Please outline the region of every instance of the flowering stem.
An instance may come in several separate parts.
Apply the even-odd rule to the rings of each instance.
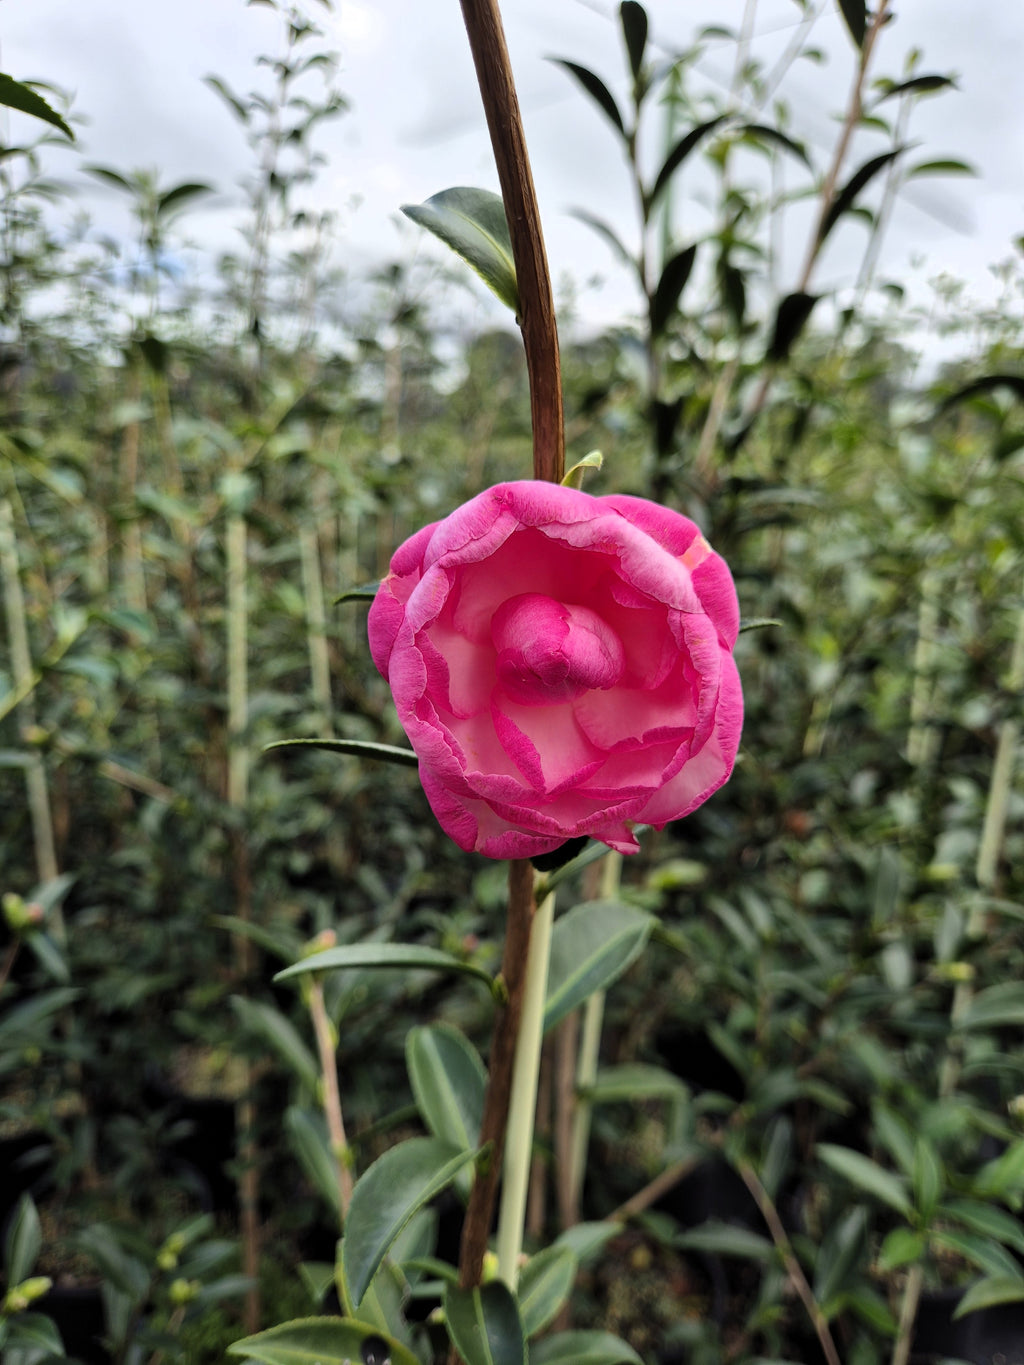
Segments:
[[[519,106],[497,0],[460,0],[485,112],[508,223],[519,293],[519,314],[530,385],[535,478],[559,483],[564,473],[564,424],[558,340],[553,296],[538,207]]]
[[[536,911],[529,949],[521,1019],[516,1047],[510,1101],[510,1111],[497,1239],[498,1275],[514,1290],[518,1279],[518,1260],[521,1252],[533,1138],[555,895],[550,892]]]

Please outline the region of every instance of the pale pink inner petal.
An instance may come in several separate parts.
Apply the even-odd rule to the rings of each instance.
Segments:
[[[615,632],[590,607],[561,602],[540,593],[527,593],[505,600],[492,620],[492,638],[497,651],[497,676],[506,694],[521,705],[548,705],[573,699],[589,689],[609,689],[620,679],[624,664],[624,650]]]
[[[605,756],[589,742],[577,723],[572,707],[568,705],[544,706],[522,706],[499,691],[495,694],[495,705],[512,723],[516,730],[528,738],[541,763],[544,789],[550,793],[583,780],[599,766]]]
[[[659,687],[651,689],[629,689],[620,687],[608,692],[588,692],[572,704],[581,728],[589,740],[600,750],[609,751],[620,745],[633,747],[646,736],[650,739],[665,737],[691,728],[697,723],[699,695],[681,658],[676,668]]]

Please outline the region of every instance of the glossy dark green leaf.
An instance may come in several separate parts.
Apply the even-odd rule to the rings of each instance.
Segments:
[[[867,12],[866,0],[838,0],[839,7],[845,23],[856,46],[859,50],[863,45],[866,32]]]
[[[573,1286],[578,1266],[577,1258],[569,1246],[550,1246],[533,1256],[521,1272],[518,1293],[519,1306],[525,1334],[529,1340],[552,1322],[568,1298]]]
[[[620,20],[628,54],[630,67],[635,82],[641,73],[648,34],[648,16],[642,5],[633,0],[623,0],[619,8]]]
[[[464,1036],[450,1025],[417,1026],[409,1032],[406,1043],[407,1067],[416,1103],[425,1124],[433,1135],[448,1142],[460,1150],[475,1150],[479,1144],[479,1134],[487,1072],[476,1050]]]
[[[653,917],[621,902],[609,901],[582,902],[557,920],[553,928],[544,1029],[550,1029],[597,990],[607,989],[636,959],[646,943],[654,924]]]
[[[31,115],[57,128],[74,142],[74,133],[65,121],[36,90],[6,74],[0,72],[0,105]]]
[[[515,1298],[504,1283],[496,1280],[481,1287],[465,1290],[449,1285],[445,1289],[443,1303],[449,1334],[466,1365],[527,1365],[526,1339]]]
[[[824,242],[842,216],[853,209],[858,196],[882,170],[902,154],[905,148],[899,147],[874,157],[862,165],[836,194],[822,223],[819,233],[819,243]]]
[[[629,1345],[609,1333],[597,1331],[571,1331],[554,1335],[530,1345],[530,1365],[643,1365],[641,1358]]]
[[[263,1365],[388,1365],[421,1365],[416,1356],[399,1342],[382,1337],[376,1327],[350,1319],[319,1317],[287,1322],[228,1346],[228,1354],[247,1358]]]
[[[401,970],[433,970],[466,974],[486,982],[493,992],[495,984],[490,974],[474,964],[434,948],[410,944],[382,943],[363,943],[329,948],[303,959],[275,976],[274,981],[285,980],[308,973],[351,968],[367,968]]]
[[[450,1184],[458,1172],[473,1160],[474,1153],[462,1151],[436,1138],[413,1138],[385,1152],[357,1181],[346,1220],[343,1255],[345,1273],[354,1304],[358,1306],[383,1259],[394,1241],[416,1212]]]
[[[767,354],[769,360],[779,363],[785,360],[802,332],[820,296],[798,292],[786,296],[780,302],[776,313],[771,340]]]
[[[694,244],[675,254],[665,265],[650,304],[650,319],[651,335],[657,337],[663,333],[678,307],[680,296],[692,272],[697,248]]]
[[[599,106],[616,128],[619,133],[625,136],[625,125],[620,111],[613,95],[601,78],[587,68],[565,59],[555,58],[555,62],[571,73],[586,92]]]
[[[418,767],[419,760],[414,751],[376,742],[342,739],[301,738],[275,741],[263,747],[265,752],[289,748],[321,749],[358,757],[378,759],[411,767]]]
[[[679,139],[670,151],[656,176],[652,187],[647,197],[648,212],[652,211],[677,170],[700,143],[726,120],[725,114],[695,126]]]
[[[975,167],[961,160],[950,158],[942,158],[918,163],[906,170],[906,179],[929,175],[943,175],[947,174],[977,176],[978,172]]]
[[[402,205],[402,212],[412,220],[438,237],[472,267],[503,303],[518,314],[519,300],[514,260],[504,205],[500,196],[490,191],[469,187],[455,187],[439,192],[420,205]]]

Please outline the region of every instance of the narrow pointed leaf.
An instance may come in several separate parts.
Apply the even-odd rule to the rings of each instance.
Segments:
[[[667,187],[675,172],[702,140],[722,124],[728,116],[720,115],[706,122],[696,126],[679,139],[666,158],[656,177],[647,199],[648,211],[653,210],[658,200]]]
[[[555,62],[571,73],[583,88],[599,106],[621,134],[625,137],[625,128],[622,116],[614,97],[601,78],[587,68],[567,60],[556,58]]]
[[[903,1181],[866,1156],[853,1150],[832,1144],[824,1143],[817,1147],[818,1154],[826,1164],[856,1187],[872,1195],[906,1216],[910,1214],[911,1206]]]
[[[467,1365],[527,1365],[526,1341],[515,1298],[503,1282],[495,1280],[479,1288],[464,1290],[450,1286],[446,1287],[444,1298],[445,1317],[452,1340]]]
[[[673,1245],[685,1250],[692,1250],[718,1255],[766,1261],[772,1256],[774,1249],[771,1240],[744,1228],[716,1220],[710,1220],[690,1231],[680,1234],[673,1238]]]
[[[179,210],[189,201],[214,192],[214,186],[201,182],[183,182],[161,195],[157,202],[157,215],[163,215],[172,209]]]
[[[307,1176],[325,1202],[335,1213],[340,1221],[341,1207],[337,1165],[331,1150],[325,1123],[320,1113],[315,1115],[297,1105],[292,1105],[285,1112],[284,1127],[296,1157]]]
[[[420,205],[402,205],[402,213],[443,241],[475,270],[498,298],[517,314],[519,310],[518,288],[510,238],[503,200],[493,192],[471,187],[456,187],[439,192]]]
[[[470,975],[484,981],[494,990],[494,980],[488,972],[474,964],[437,949],[426,946],[388,943],[366,943],[333,947],[305,958],[275,976],[274,981],[286,980],[306,973],[349,968],[372,968],[406,970],[427,970],[450,971]]]
[[[460,1150],[476,1150],[478,1143],[487,1073],[476,1050],[461,1033],[448,1025],[416,1026],[408,1036],[406,1046],[407,1067],[416,1103],[424,1122],[431,1133]]]
[[[637,958],[645,945],[655,922],[653,917],[620,902],[608,900],[582,903],[557,920],[553,929],[544,1027],[547,1031],[599,989],[607,989]]]
[[[945,158],[918,163],[906,172],[906,179],[934,174],[961,174],[973,176],[978,175],[976,168],[966,162],[956,159]]]
[[[958,1022],[958,1028],[971,1029],[1005,1027],[1015,1027],[1024,1024],[1024,984],[1008,981],[986,988],[978,993]]]
[[[977,1310],[999,1304],[1024,1301],[1024,1278],[1006,1275],[987,1277],[977,1282],[968,1289],[961,1299],[952,1316],[955,1320]]]
[[[551,1246],[533,1256],[521,1273],[518,1289],[519,1306],[526,1338],[531,1338],[548,1326],[567,1300],[574,1282],[578,1266],[577,1257],[568,1246]]]
[[[852,210],[857,197],[880,172],[900,155],[904,149],[900,147],[870,159],[860,167],[850,178],[846,184],[838,193],[830,206],[820,229],[819,242],[824,242],[842,215]]]
[[[691,274],[695,258],[697,247],[693,244],[673,256],[665,265],[650,304],[650,323],[652,336],[657,337],[663,333],[678,307],[680,296]]]
[[[36,1206],[29,1193],[23,1193],[19,1201],[16,1213],[9,1226],[5,1241],[5,1256],[6,1278],[8,1286],[17,1285],[29,1277],[42,1246],[41,1224]]]
[[[742,125],[740,130],[743,135],[753,139],[771,143],[790,153],[810,169],[812,165],[805,147],[776,128],[769,125],[747,123]]]
[[[1004,373],[994,373],[976,379],[958,389],[944,399],[939,410],[943,411],[956,404],[978,395],[1005,388],[1020,401],[1024,401],[1024,374]]]
[[[244,1030],[263,1041],[283,1060],[311,1093],[316,1094],[320,1071],[312,1052],[289,1019],[273,1006],[234,995],[231,1000],[232,1007]]]
[[[530,1365],[643,1365],[641,1359],[631,1346],[609,1333],[597,1331],[571,1331],[554,1335],[532,1345],[530,1349]]]
[[[605,240],[622,263],[631,267],[638,271],[638,265],[614,230],[603,220],[585,210],[578,208],[569,209],[571,215],[588,226]]]
[[[363,585],[348,590],[333,600],[335,605],[354,600],[364,600],[371,601],[375,598],[380,586],[380,581],[373,584]]]
[[[862,48],[865,36],[867,14],[866,0],[838,0],[839,7],[847,27],[854,42],[858,49]]]
[[[373,758],[412,767],[418,767],[418,758],[414,751],[376,742],[340,739],[303,738],[274,741],[264,747],[264,752],[286,748],[321,749],[358,757]]]
[[[6,74],[0,72],[0,104],[40,119],[57,128],[74,142],[74,133],[65,121],[36,90]]]
[[[589,453],[570,467],[566,472],[561,481],[562,486],[581,490],[585,472],[589,469],[600,470],[603,464],[603,456],[601,452],[596,450]]]
[[[627,1102],[651,1099],[665,1099],[684,1104],[689,1097],[688,1088],[680,1079],[664,1068],[640,1063],[630,1063],[601,1069],[592,1084],[585,1089],[585,1096],[593,1103]]]
[[[925,94],[935,93],[946,88],[957,88],[955,78],[947,75],[933,74],[928,74],[890,85],[875,103],[879,104],[892,97],[910,93]]]
[[[818,300],[818,296],[798,291],[785,297],[780,301],[776,314],[771,341],[768,350],[768,358],[774,362],[781,362],[785,360],[802,332]]]
[[[642,5],[633,0],[624,0],[620,7],[620,20],[629,58],[630,67],[635,82],[641,73],[648,34],[648,16]]]
[[[354,1303],[358,1305],[391,1245],[415,1213],[450,1184],[458,1172],[473,1160],[475,1153],[462,1151],[436,1138],[413,1138],[386,1152],[356,1182],[347,1218],[343,1250],[345,1272]]]
[[[228,1346],[228,1354],[247,1358],[263,1365],[384,1365],[421,1365],[415,1355],[400,1343],[382,1336],[375,1327],[348,1318],[318,1317],[287,1322]]]

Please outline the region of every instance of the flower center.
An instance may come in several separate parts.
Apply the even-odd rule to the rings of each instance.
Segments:
[[[573,699],[592,689],[606,690],[617,684],[625,665],[624,648],[617,634],[596,612],[584,606],[564,603],[540,593],[526,593],[506,600],[496,612],[491,625],[492,640],[498,652],[497,677],[513,701],[526,705],[548,705]]]

